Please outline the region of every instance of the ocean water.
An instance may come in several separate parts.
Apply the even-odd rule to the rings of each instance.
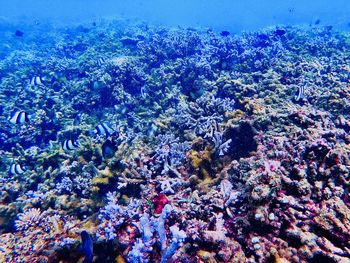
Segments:
[[[311,25],[318,21],[322,25],[330,25],[348,31],[350,22],[348,1],[344,0],[326,1],[312,1],[292,0],[280,1],[276,0],[262,1],[253,0],[243,1],[235,1],[223,0],[216,2],[207,0],[201,1],[188,1],[184,0],[178,1],[165,0],[135,1],[119,1],[107,0],[102,3],[92,0],[58,1],[33,0],[27,1],[13,0],[15,1],[1,1],[0,17],[13,23],[31,24],[32,22],[43,23],[51,22],[56,24],[77,23],[95,21],[108,18],[137,18],[151,23],[172,26],[189,26],[194,27],[199,26],[213,28],[217,30],[227,30],[238,32],[245,30],[257,30],[265,27],[279,25]]]
[[[71,1],[0,1],[0,262],[120,263],[167,262],[300,263],[319,262],[350,262],[350,4],[346,1],[256,1],[207,1],[110,1],[75,0]]]

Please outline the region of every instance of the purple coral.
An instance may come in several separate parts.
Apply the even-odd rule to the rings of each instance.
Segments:
[[[170,227],[170,230],[172,234],[172,241],[161,260],[161,263],[164,263],[168,261],[175,253],[178,248],[181,247],[181,246],[187,237],[185,231],[178,229],[180,228],[176,225],[174,225]]]
[[[43,218],[40,209],[36,208],[31,208],[26,211],[22,213],[19,214],[17,218],[18,218],[15,222],[15,226],[18,231],[23,231],[27,230],[31,228],[34,228],[39,225],[43,220]]]
[[[97,234],[96,234],[98,238],[103,239],[112,240],[116,238],[116,233],[119,226],[127,220],[139,215],[140,201],[134,199],[130,200],[129,204],[125,207],[121,205],[117,204],[118,200],[115,192],[108,192],[107,195],[107,200],[108,202],[106,206],[100,210],[98,217],[101,222],[98,228]]]

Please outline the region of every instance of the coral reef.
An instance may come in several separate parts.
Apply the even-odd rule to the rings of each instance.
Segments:
[[[52,37],[40,38],[40,32],[29,33],[27,39],[0,53],[0,141],[0,262],[81,262],[85,256],[79,249],[82,231],[87,231],[93,242],[94,262],[348,262],[350,258],[350,201],[349,197],[350,145],[350,35],[324,26],[306,29],[296,27],[270,28],[257,32],[223,36],[209,29],[162,28],[139,22],[123,21],[103,21],[96,25],[83,25],[67,28],[51,28],[48,33]],[[10,122],[8,117],[17,110],[32,116],[26,121]],[[12,164],[20,165],[23,172],[9,172]],[[108,132],[98,132],[95,128],[107,124]],[[3,43],[13,43],[10,35],[5,35]],[[41,78],[41,84],[31,80]]]

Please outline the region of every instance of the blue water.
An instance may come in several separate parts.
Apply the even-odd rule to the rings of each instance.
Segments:
[[[126,1],[108,0],[104,1],[84,0],[63,1],[33,0],[22,1],[18,0],[8,1],[0,0],[0,22],[9,21],[21,24],[35,23],[35,24],[51,22],[57,24],[97,21],[107,18],[135,18],[158,24],[177,26],[200,26],[209,27],[219,30],[228,30],[238,32],[244,30],[254,30],[279,24],[288,25],[311,25],[318,21],[320,25],[330,25],[343,30],[349,29],[350,17],[350,1],[340,0],[331,1],[327,0],[321,1],[289,0],[284,1],[276,0],[265,1],[257,0],[249,0],[245,1],[229,0],[214,1],[204,0],[193,1],[183,0],[174,1],[166,0],[132,1]]]

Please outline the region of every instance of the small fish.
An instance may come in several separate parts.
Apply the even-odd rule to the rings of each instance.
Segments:
[[[303,92],[305,92],[304,88],[305,90],[304,86],[299,86],[298,89],[297,93],[294,98],[296,102],[297,100],[297,103],[300,99],[304,99],[305,97],[305,93]]]
[[[21,167],[21,165],[19,164],[11,164],[10,168],[10,172],[11,174],[15,174],[19,175],[24,173],[25,172],[25,168]]]
[[[81,232],[82,248],[83,253],[85,257],[83,263],[92,263],[93,261],[93,242],[91,237],[85,230]]]
[[[90,134],[98,134],[104,136],[108,136],[113,134],[114,132],[115,131],[111,128],[109,123],[107,121],[96,126],[95,129],[90,132]]]
[[[69,151],[74,150],[79,147],[79,143],[76,141],[69,139],[68,140],[64,140],[61,145],[63,150],[65,151]]]
[[[24,34],[24,32],[19,30],[16,30],[15,32],[15,36],[20,37],[22,37]]]
[[[319,25],[321,21],[322,20],[318,19],[315,21],[315,25]]]
[[[29,122],[32,117],[32,115],[31,115],[26,112],[22,111],[16,111],[11,114],[11,115],[8,119],[11,123],[16,124],[22,124],[26,122]]]
[[[114,155],[117,149],[116,144],[112,142],[112,141],[108,139],[102,145],[102,154],[104,159],[112,158]]]
[[[97,65],[100,66],[101,66],[105,63],[105,59],[103,58],[99,58],[97,61]]]
[[[220,35],[226,37],[230,35],[230,33],[231,32],[227,31],[223,30],[225,31],[221,31]]]
[[[43,82],[45,79],[39,76],[35,76],[31,78],[30,84],[34,86],[42,86],[43,84]]]

